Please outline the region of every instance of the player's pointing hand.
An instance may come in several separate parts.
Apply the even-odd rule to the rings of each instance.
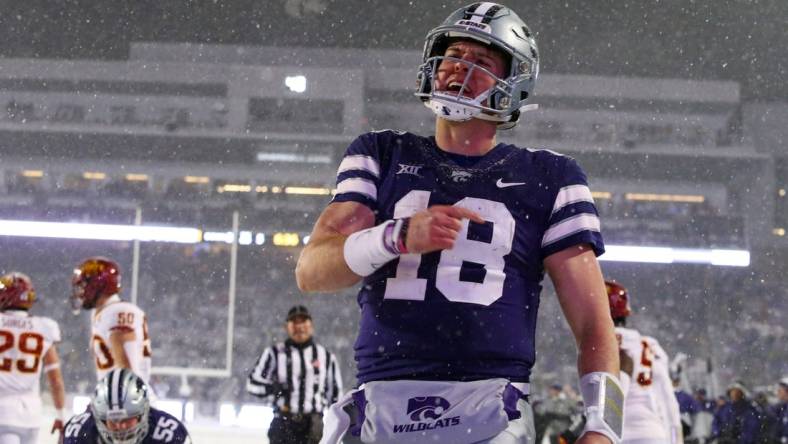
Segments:
[[[414,214],[411,218],[406,240],[407,252],[421,254],[446,249],[451,249],[454,245],[459,231],[462,227],[462,219],[468,219],[478,223],[486,222],[479,214],[469,209],[446,205],[436,205]]]

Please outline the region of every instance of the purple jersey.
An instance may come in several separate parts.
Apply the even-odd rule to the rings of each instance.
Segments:
[[[163,411],[151,408],[149,412],[148,423],[148,432],[140,444],[176,444],[191,443],[189,435],[183,424],[171,415]],[[97,444],[103,442],[99,438],[99,434],[92,411],[88,408],[85,412],[74,416],[68,420],[64,427],[64,439],[63,444]]]
[[[604,252],[597,213],[582,170],[573,159],[545,150],[524,149],[500,143],[484,156],[472,157],[446,153],[438,148],[434,138],[390,131],[363,134],[350,145],[338,169],[336,202],[357,201],[374,210],[377,224],[389,219],[406,217],[434,205],[454,205],[474,210],[486,220],[485,224],[464,221],[454,248],[422,255],[408,254],[390,262],[365,279],[357,297],[362,313],[355,349],[359,383],[385,379],[470,380],[503,377],[518,382],[528,382],[535,355],[534,343],[544,258],[576,244],[590,244],[598,256]]]

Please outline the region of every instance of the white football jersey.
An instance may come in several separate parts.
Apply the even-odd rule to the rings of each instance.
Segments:
[[[132,371],[149,384],[151,369],[151,345],[148,333],[147,321],[144,311],[132,303],[121,301],[117,294],[108,299],[107,304],[94,312],[92,318],[92,333],[90,347],[94,355],[98,381],[116,366],[110,350],[110,335],[117,331],[134,331],[135,339],[127,343],[124,348],[130,363]]]
[[[44,356],[53,344],[62,340],[58,324],[54,320],[44,317],[32,316],[21,310],[8,310],[0,313],[0,424],[19,427],[39,427],[41,416],[40,382]]]
[[[671,383],[668,372],[668,358],[665,352],[654,338],[643,336],[634,329],[616,327],[616,334],[619,340],[620,348],[632,358],[634,366],[630,384],[626,396],[624,414],[623,442],[645,439],[658,440],[668,443],[676,442],[672,434],[671,420],[667,417],[669,409],[664,393],[666,387],[672,392]],[[676,402],[674,396],[671,401]]]
[[[661,417],[669,433],[670,443],[674,444],[683,443],[681,419],[678,401],[676,398],[670,375],[669,364],[670,359],[667,353],[655,338],[648,336],[642,336],[643,340],[647,342],[654,353],[652,384],[658,410]]]

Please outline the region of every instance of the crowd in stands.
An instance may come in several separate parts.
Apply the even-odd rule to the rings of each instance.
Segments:
[[[788,441],[788,376],[752,392],[742,381],[733,381],[719,396],[709,396],[707,390],[702,388],[686,390],[681,387],[683,378],[677,375],[674,381],[676,395],[681,415],[684,444],[781,444]],[[574,428],[582,418],[582,399],[572,385],[551,384],[545,393],[533,397],[532,402],[534,409],[537,443],[560,442],[558,438],[563,433]]]
[[[707,200],[699,203],[660,201],[642,201],[622,199],[620,195],[613,199],[596,199],[603,226],[606,242],[627,245],[675,245],[679,243],[684,247],[732,248],[746,246],[743,217],[727,214]]]
[[[21,178],[9,172],[6,178],[5,190],[10,198],[17,197],[19,201],[0,210],[0,218],[105,223],[133,223],[137,206],[141,209],[143,223],[195,226],[195,221],[199,221],[199,227],[208,230],[227,230],[231,225],[233,211],[239,211],[242,226],[249,229],[308,232],[328,197],[295,195],[268,192],[218,193],[219,183],[197,184],[186,182],[181,178],[155,178],[156,186],[141,187],[140,183],[110,177],[104,183],[48,184],[44,181],[32,186],[28,178]],[[600,197],[596,199],[607,242],[616,244],[659,245],[718,248],[746,248],[743,218],[723,210],[720,203],[702,202],[686,202],[626,199],[624,192],[615,192],[610,198]],[[32,206],[30,199],[38,199]]]

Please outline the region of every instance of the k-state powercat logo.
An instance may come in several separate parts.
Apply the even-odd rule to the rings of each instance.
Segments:
[[[409,424],[394,424],[394,433],[403,433],[430,430],[459,425],[461,420],[459,416],[445,418],[441,419],[443,415],[452,405],[444,398],[436,396],[425,396],[423,397],[416,397],[408,399],[407,408],[407,413],[413,422]]]
[[[425,397],[416,397],[408,399],[407,411],[412,421],[421,421],[431,419],[439,419],[446,410],[450,407],[450,403],[446,399],[435,396],[427,396]]]

